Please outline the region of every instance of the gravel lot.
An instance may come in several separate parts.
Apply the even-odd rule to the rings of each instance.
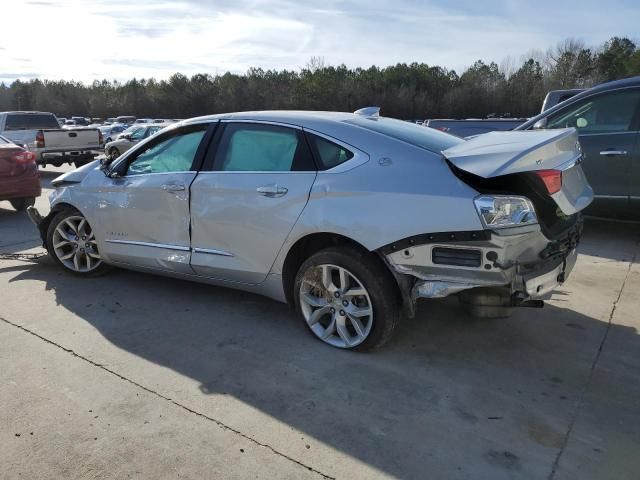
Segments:
[[[640,401],[640,226],[588,221],[578,263],[569,281],[542,310],[520,308],[510,320],[484,321],[468,318],[453,300],[422,302],[418,318],[403,323],[394,341],[379,353],[365,355],[334,350],[311,338],[286,306],[247,293],[118,270],[98,279],[80,280],[59,270],[46,256],[34,262],[0,259],[0,478],[338,478],[637,479],[640,467]],[[0,202],[0,252],[42,252],[36,230],[24,214],[16,214],[6,202]],[[66,168],[44,170],[42,183],[47,183]],[[49,210],[45,195],[37,201],[42,212]]]

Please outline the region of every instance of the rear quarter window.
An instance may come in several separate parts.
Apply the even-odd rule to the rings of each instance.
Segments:
[[[27,113],[23,114],[17,113],[15,114],[8,114],[6,119],[5,130],[28,130],[51,129],[58,129],[60,126],[56,118],[53,114],[29,114]]]
[[[307,133],[307,137],[318,165],[318,170],[328,170],[349,160],[354,157],[354,153],[347,149],[330,141],[313,134]]]
[[[427,150],[438,153],[460,143],[466,141],[460,138],[440,131],[435,129],[417,125],[412,122],[408,122],[384,117],[374,118],[366,118],[362,117],[344,121],[347,123],[373,131]]]

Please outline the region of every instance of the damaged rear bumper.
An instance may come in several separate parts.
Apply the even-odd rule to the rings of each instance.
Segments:
[[[435,234],[421,237],[418,241],[399,242],[382,250],[385,259],[396,275],[405,278],[404,284],[409,286],[404,293],[411,312],[418,298],[440,298],[475,288],[495,287],[509,293],[511,307],[534,300],[544,300],[549,298],[553,290],[565,281],[575,265],[582,224],[580,219],[570,228],[552,240],[546,237],[538,226],[507,232],[456,232],[449,234]]]

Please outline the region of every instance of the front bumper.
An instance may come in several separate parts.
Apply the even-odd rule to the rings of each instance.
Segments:
[[[547,300],[553,291],[566,280],[576,262],[578,245],[583,224],[579,219],[573,226],[552,240],[546,237],[537,225],[515,231],[454,232],[447,237],[442,234],[420,236],[419,242],[432,238],[434,243],[401,242],[383,251],[384,257],[396,275],[404,279],[404,284],[409,286],[407,293],[409,303],[413,306],[418,298],[441,298],[467,290],[482,287],[499,287],[510,292],[514,305],[530,300]],[[462,239],[461,241],[442,241],[443,238]]]

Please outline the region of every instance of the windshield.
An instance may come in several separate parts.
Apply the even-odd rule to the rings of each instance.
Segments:
[[[412,122],[408,122],[384,117],[372,118],[363,117],[350,120],[346,120],[345,122],[403,141],[418,147],[426,149],[433,152],[440,152],[465,141],[458,137],[430,128],[418,125]]]
[[[28,130],[51,129],[58,129],[60,126],[56,118],[53,114],[45,114],[17,113],[15,114],[8,114],[6,122],[5,130]]]

